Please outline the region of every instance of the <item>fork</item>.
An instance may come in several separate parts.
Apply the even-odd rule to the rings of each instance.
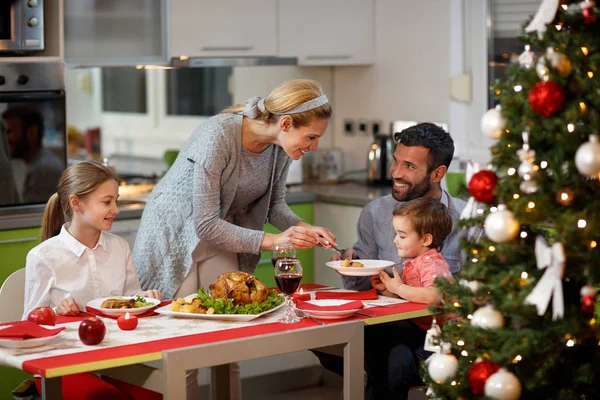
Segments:
[[[320,325],[324,325],[326,324],[322,321],[318,319],[312,317],[308,315],[301,310],[297,308],[294,308],[295,315],[301,318],[308,318]]]
[[[327,242],[322,241],[320,236],[317,236],[316,239],[322,246],[326,247],[330,246],[331,247],[329,249],[338,253],[343,260],[345,257],[345,250],[343,250],[338,247],[331,246],[332,245],[325,243]]]

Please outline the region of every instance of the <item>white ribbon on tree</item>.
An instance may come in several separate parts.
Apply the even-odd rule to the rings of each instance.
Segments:
[[[553,302],[553,320],[563,318],[564,314],[564,303],[562,283],[566,260],[562,243],[556,242],[550,247],[542,236],[536,237],[535,252],[536,260],[538,269],[547,269],[531,293],[526,297],[525,302],[529,304],[535,305],[540,316],[545,314],[552,296]]]
[[[559,6],[559,0],[544,0],[541,4],[536,14],[532,20],[524,30],[529,33],[536,31],[540,40],[547,29],[547,24],[551,23],[554,19]]]

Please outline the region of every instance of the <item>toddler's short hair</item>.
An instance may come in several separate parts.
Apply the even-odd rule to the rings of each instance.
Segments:
[[[446,206],[436,199],[429,197],[422,197],[408,201],[404,203],[393,212],[394,217],[407,217],[411,222],[415,230],[421,237],[427,234],[432,234],[432,242],[429,247],[441,250],[444,240],[452,232],[453,221]]]

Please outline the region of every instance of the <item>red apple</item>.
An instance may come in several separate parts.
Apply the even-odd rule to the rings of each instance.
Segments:
[[[106,330],[105,325],[102,320],[94,317],[90,317],[82,321],[79,327],[78,333],[81,340],[84,344],[89,345],[96,345],[102,342],[105,336]]]
[[[46,306],[42,307],[39,307],[30,312],[27,319],[28,321],[33,322],[39,325],[49,325],[54,326],[57,318],[56,314],[52,308]]]

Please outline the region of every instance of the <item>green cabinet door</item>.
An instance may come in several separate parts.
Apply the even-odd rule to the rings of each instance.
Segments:
[[[273,274],[273,267],[271,261],[271,256],[270,251],[261,251],[261,259],[255,273],[256,277],[263,282],[269,287],[275,287],[276,285]],[[314,249],[297,250],[297,258],[301,261],[303,268],[303,276],[302,283],[314,283]],[[300,203],[290,205],[291,210],[297,215],[309,224],[313,224],[313,203]],[[279,233],[280,231],[271,225],[267,223],[264,227],[265,232],[272,233]]]
[[[5,281],[7,277],[15,271],[25,267],[26,254],[39,243],[40,232],[40,228],[29,228],[24,229],[0,231],[0,285]],[[13,399],[11,392],[14,389],[24,380],[33,378],[32,376],[14,368],[0,366],[0,400],[4,400]]]

